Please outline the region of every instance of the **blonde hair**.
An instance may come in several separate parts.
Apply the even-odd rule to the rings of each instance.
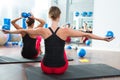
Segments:
[[[59,16],[60,17],[61,12],[59,8],[55,6],[52,6],[49,11],[49,16],[52,20],[56,20]]]

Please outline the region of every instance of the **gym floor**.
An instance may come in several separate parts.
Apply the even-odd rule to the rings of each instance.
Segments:
[[[86,64],[89,64],[87,63],[91,64],[98,63],[103,63],[111,66],[115,68],[120,69],[120,52],[105,51],[93,50],[87,50],[87,55],[86,53],[85,59],[87,59],[90,61],[88,62],[83,62],[85,63],[79,62],[79,59],[77,55],[77,51],[75,50],[66,50],[68,56],[69,54],[74,60],[75,61],[71,61],[70,60],[69,65]],[[38,67],[40,67],[40,63],[22,63],[20,64],[0,64],[0,80],[27,80],[26,74],[25,72],[25,68],[33,66]],[[5,48],[7,47],[0,47],[0,56],[8,56],[6,57],[13,56],[21,56],[20,52],[21,50],[21,48],[19,47]],[[108,77],[110,78],[106,78],[92,79],[86,79],[89,80],[120,80],[120,77]]]

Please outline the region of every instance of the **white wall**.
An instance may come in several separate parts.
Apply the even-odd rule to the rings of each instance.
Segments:
[[[93,46],[93,48],[109,50],[120,51],[120,8],[119,10],[120,4],[120,0],[94,0],[94,19],[93,24],[94,22],[93,26],[94,24],[93,29],[93,33],[98,35],[101,36],[105,36],[105,35],[108,30],[112,30],[113,31],[115,35],[115,39],[111,42],[107,43],[109,42],[99,41],[93,40],[92,48]]]

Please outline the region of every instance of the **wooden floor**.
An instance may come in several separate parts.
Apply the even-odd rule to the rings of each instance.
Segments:
[[[69,64],[70,65],[85,64],[92,63],[90,64],[99,63],[103,63],[109,65],[118,69],[120,69],[120,52],[105,51],[91,50],[87,50],[87,55],[86,53],[85,59],[87,59],[90,61],[86,63],[83,63],[79,62],[79,59],[77,55],[77,51],[75,50],[66,50],[67,54],[68,55],[69,55],[74,58],[74,61],[70,61]],[[20,63],[22,64],[0,64],[0,80],[27,80],[26,74],[25,72],[25,68],[32,66],[39,67],[40,67],[40,63],[22,63],[24,64]],[[5,56],[9,57],[13,56],[11,57],[16,56],[14,57],[18,56],[22,56],[21,55],[20,53],[21,49],[20,47],[14,47],[10,48],[0,47],[0,56]],[[89,80],[120,80],[120,77],[108,77],[110,78],[106,78],[92,79],[86,79]],[[43,80],[45,79],[41,79],[39,80]]]

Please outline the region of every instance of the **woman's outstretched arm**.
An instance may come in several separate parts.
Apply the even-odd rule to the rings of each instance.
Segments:
[[[71,29],[66,29],[68,30],[65,30],[68,36],[75,37],[87,37],[93,39],[99,40],[108,41],[108,42],[114,39],[114,36],[113,38],[105,37],[98,36],[94,34],[88,33],[83,32]]]
[[[2,30],[5,34],[9,34],[7,33],[14,34],[22,34],[20,33],[25,32],[24,29],[21,29],[17,30]]]

